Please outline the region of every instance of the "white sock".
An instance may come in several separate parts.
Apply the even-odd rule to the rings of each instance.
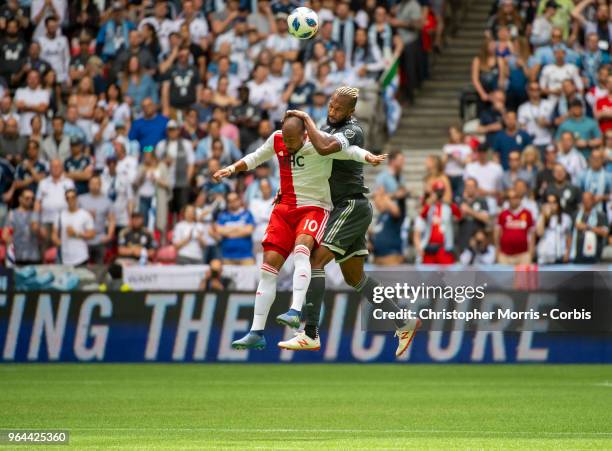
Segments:
[[[305,300],[307,290],[310,283],[311,277],[310,250],[305,245],[297,245],[294,250],[294,264],[295,266],[293,278],[293,295],[291,308],[300,312]]]
[[[261,268],[260,280],[257,288],[255,301],[253,321],[251,330],[259,331],[264,330],[269,311],[275,299],[277,285],[278,271],[273,267],[264,263]]]

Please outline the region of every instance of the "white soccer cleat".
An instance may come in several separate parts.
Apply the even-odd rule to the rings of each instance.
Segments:
[[[416,334],[417,330],[421,325],[421,321],[418,319],[415,321],[410,321],[402,328],[397,330],[395,334],[398,338],[398,346],[396,350],[396,357],[400,357],[403,353],[404,354],[412,342]]]
[[[302,330],[296,332],[295,336],[288,340],[279,342],[278,345],[280,348],[290,350],[297,351],[301,350],[316,351],[320,350],[320,340],[318,335],[315,339],[311,338]]]

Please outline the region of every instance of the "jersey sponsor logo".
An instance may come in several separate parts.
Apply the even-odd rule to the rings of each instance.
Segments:
[[[300,155],[298,157],[294,154],[285,155],[284,156],[282,152],[279,152],[279,156],[282,157],[282,163],[286,164],[290,164],[293,167],[297,167],[302,168],[305,166],[304,161],[304,157]]]

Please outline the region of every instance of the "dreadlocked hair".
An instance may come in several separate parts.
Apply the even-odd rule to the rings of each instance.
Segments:
[[[339,96],[348,97],[351,101],[351,108],[354,108],[358,99],[359,94],[359,90],[360,89],[347,86],[344,86],[337,88],[334,93]]]

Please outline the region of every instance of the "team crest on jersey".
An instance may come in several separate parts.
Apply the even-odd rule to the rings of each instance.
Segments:
[[[355,136],[355,132],[354,131],[350,129],[346,129],[344,132],[344,134],[347,139],[351,139]]]

